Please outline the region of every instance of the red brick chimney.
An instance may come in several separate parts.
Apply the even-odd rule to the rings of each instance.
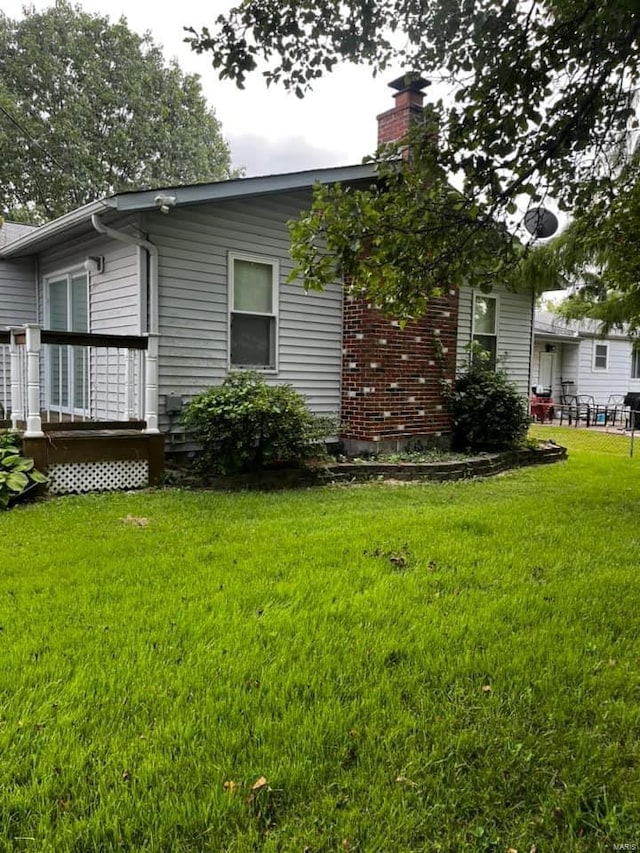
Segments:
[[[345,294],[343,321],[343,350],[341,418],[344,425],[342,435],[348,452],[395,448],[417,442],[446,444],[451,426],[451,419],[443,392],[443,382],[453,383],[455,378],[458,302],[457,290],[452,288],[442,297],[430,299],[427,314],[401,328],[399,321],[384,315],[370,301]],[[402,141],[412,124],[423,117],[424,89],[430,84],[416,73],[408,73],[389,84],[396,91],[394,107],[378,116],[378,144]]]
[[[394,97],[395,103],[393,108],[377,116],[378,126],[378,145],[400,141],[405,138],[412,124],[421,120],[423,115],[424,89],[431,84],[415,72],[410,72],[389,83],[389,87],[396,90]]]

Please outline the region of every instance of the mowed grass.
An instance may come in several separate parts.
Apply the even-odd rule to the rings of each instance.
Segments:
[[[629,460],[627,444],[585,430],[538,430],[571,448],[569,462],[487,480],[437,485],[332,487],[270,494],[163,491],[59,499],[2,514],[0,602],[0,851],[73,851],[380,851],[591,851],[640,842],[640,577],[640,459]]]

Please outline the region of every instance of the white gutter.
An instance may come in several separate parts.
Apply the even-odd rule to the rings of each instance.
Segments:
[[[149,312],[148,325],[150,334],[158,334],[158,249],[154,244],[147,240],[117,230],[103,224],[98,214],[93,214],[90,219],[94,229],[99,233],[112,239],[134,246],[146,249],[149,255]]]

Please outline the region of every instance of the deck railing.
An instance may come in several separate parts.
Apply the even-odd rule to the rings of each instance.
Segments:
[[[34,436],[57,430],[82,429],[141,429],[147,432],[157,432],[157,336],[114,335],[46,330],[33,324],[10,331],[9,406],[12,428],[23,430],[26,436]],[[0,375],[0,395],[4,386]],[[3,364],[0,350],[0,371]]]

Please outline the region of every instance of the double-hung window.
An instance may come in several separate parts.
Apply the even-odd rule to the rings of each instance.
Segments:
[[[640,350],[633,349],[631,357],[631,379],[640,379]]]
[[[88,404],[88,354],[84,348],[64,345],[54,345],[49,347],[48,356],[48,401],[51,406],[66,410],[85,410]],[[56,331],[88,332],[88,280],[86,271],[75,271],[46,279],[46,316],[48,329]]]
[[[277,261],[259,257],[229,254],[230,315],[229,320],[229,363],[231,367],[277,370],[278,298],[279,266]]]
[[[497,356],[498,301],[496,297],[474,293],[473,310],[473,325],[472,334],[473,342],[481,348],[487,355],[487,363],[494,370],[496,366]]]
[[[608,368],[608,343],[598,343],[594,342],[593,359],[593,371],[606,371]]]

